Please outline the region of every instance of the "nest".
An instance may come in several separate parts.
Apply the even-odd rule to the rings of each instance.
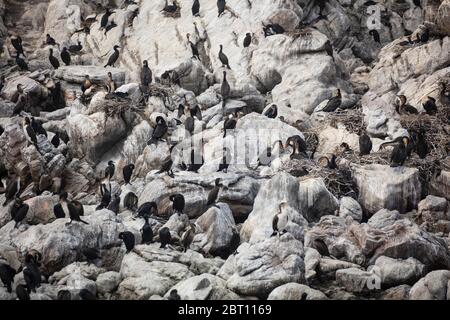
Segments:
[[[364,130],[364,116],[361,109],[347,109],[343,110],[339,110],[328,115],[328,122],[332,127],[337,128],[339,123],[340,124],[344,125],[347,131],[351,133],[358,133]]]

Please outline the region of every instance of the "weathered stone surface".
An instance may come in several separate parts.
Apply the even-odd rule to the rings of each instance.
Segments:
[[[410,300],[442,300],[449,299],[448,291],[450,279],[450,271],[446,270],[438,270],[431,272],[421,279],[411,288],[409,296]]]
[[[301,300],[303,294],[306,294],[306,300],[326,300],[327,298],[325,294],[318,290],[313,289],[305,285],[300,284],[296,283],[289,283],[278,287],[272,291],[268,297],[268,300]]]

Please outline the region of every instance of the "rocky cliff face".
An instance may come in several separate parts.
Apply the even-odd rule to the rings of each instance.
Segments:
[[[450,74],[450,1],[421,0],[419,7],[409,0],[381,0],[375,5],[362,0],[227,0],[225,10],[219,17],[216,1],[200,0],[199,16],[192,16],[192,0],[177,0],[175,12],[165,10],[166,1],[0,0],[0,76],[6,77],[0,83],[0,169],[2,176],[0,218],[0,264],[19,270],[29,252],[38,251],[43,283],[31,299],[55,299],[65,289],[74,300],[83,288],[102,299],[167,299],[174,288],[182,299],[296,299],[361,298],[400,299],[447,298],[450,265],[449,156]],[[62,191],[69,192],[69,201],[78,201],[83,207],[85,224],[55,218],[54,208]],[[156,243],[143,243],[143,219],[135,217],[138,206],[154,201],[159,209],[148,219]],[[17,176],[22,181],[17,194],[29,207],[25,218],[15,226],[14,195],[5,190]],[[407,160],[397,167],[391,166],[393,147],[382,144],[408,136]],[[96,208],[101,201],[100,185],[105,182],[120,205]],[[46,136],[35,126],[37,142],[32,142],[22,124],[25,116],[42,123]],[[20,70],[13,41],[20,35],[28,70]],[[118,235],[126,230],[135,236],[135,248],[128,253]],[[142,61],[147,60],[152,73],[152,85],[141,85]],[[370,155],[360,155],[359,137],[366,133],[371,140]],[[182,213],[175,212],[169,198],[182,193],[186,202]],[[287,138],[297,136],[307,147],[294,155]],[[81,44],[82,50],[72,50],[70,66],[62,62],[63,48]],[[406,114],[398,102],[402,94],[418,114]],[[172,240],[166,248],[160,248],[161,231],[168,227]],[[149,144],[161,124],[161,117],[168,126],[166,135]],[[130,184],[125,183],[122,169],[132,162],[135,166]],[[111,181],[105,181],[105,168],[111,159],[116,169]],[[0,299],[16,299],[16,293],[0,285]],[[341,97],[338,110],[326,110],[339,88]],[[238,119],[233,129],[224,133],[224,126],[233,112]],[[105,67],[115,45],[120,53],[114,65]],[[107,5],[113,10],[104,29],[100,25]],[[437,112],[428,112],[425,98],[434,98]],[[61,65],[55,69],[48,59],[50,48]],[[193,156],[203,164],[196,170],[188,170]],[[224,71],[231,91],[225,96],[222,88]],[[23,271],[16,274],[13,289],[23,282]],[[217,199],[208,200],[219,177]],[[19,115],[14,113],[22,96],[26,101]],[[218,58],[221,45],[230,68]],[[82,86],[87,75],[94,84],[86,90]],[[117,87],[109,91],[108,72]],[[427,153],[423,156],[420,148],[424,139]],[[136,203],[130,204],[131,193],[137,196]],[[85,252],[96,249],[95,259]],[[185,239],[190,239],[189,249],[184,250]],[[260,157],[269,146],[271,154]],[[56,43],[47,43],[47,33]],[[59,146],[50,141],[59,136]],[[17,94],[20,83],[25,93]],[[276,114],[268,115],[275,104]],[[251,40],[244,46],[247,33]]]

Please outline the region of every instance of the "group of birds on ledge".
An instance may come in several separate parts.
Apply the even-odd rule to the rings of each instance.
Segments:
[[[16,274],[23,270],[25,284],[16,285],[16,293],[19,299],[30,299],[30,293],[40,286],[42,275],[39,268],[42,255],[34,250],[26,253],[23,266],[17,271],[7,264],[0,264],[0,278],[8,292],[12,292],[12,283]],[[27,215],[29,207],[18,195],[26,187],[15,173],[2,170],[0,187],[5,195],[3,206],[7,206],[11,201],[10,214],[15,223],[15,229],[19,227]],[[402,166],[414,150],[421,158],[425,158],[429,150],[424,131],[410,133],[410,137],[402,136],[390,142],[382,143],[381,148],[394,145],[390,159],[391,166]],[[134,218],[144,219],[144,224],[140,231],[143,244],[153,243],[154,235],[149,219],[158,215],[158,204],[154,202],[146,202],[138,207],[138,196],[130,191],[124,198],[123,206],[134,213]],[[111,181],[115,176],[116,170],[114,161],[109,161],[99,184],[101,201],[96,210],[107,208],[118,215],[121,199],[119,193],[112,194]],[[53,210],[56,219],[71,218],[66,225],[76,222],[89,224],[81,218],[85,215],[83,205],[77,200],[70,199],[62,184],[59,193],[59,200]],[[300,135],[288,137],[285,142],[276,141],[279,151],[292,148],[290,159],[306,157],[312,159],[315,152]],[[27,115],[23,119],[23,129],[28,142],[38,150],[38,135],[48,136],[41,121]],[[199,105],[192,107],[186,101],[178,106],[178,118],[186,116],[184,123],[186,130],[192,134],[196,120],[203,120]],[[225,112],[226,100],[230,98],[231,88],[227,80],[227,69],[231,70],[228,58],[221,44],[218,57],[224,69],[220,92],[222,100],[222,112]],[[22,85],[18,83],[17,92],[11,100],[15,104],[13,116],[21,116],[26,113],[28,101]],[[156,126],[152,132],[148,144],[153,144],[162,140],[168,134],[169,125],[162,116],[156,118]],[[15,60],[21,71],[28,71],[28,65],[21,56],[25,57],[22,40],[19,35],[11,37],[11,43],[17,52]],[[144,96],[148,94],[153,75],[147,61],[143,61],[141,72],[141,90]],[[395,103],[395,110],[399,115],[408,114],[418,115],[418,110],[407,103],[405,95],[399,95]],[[77,44],[62,48],[60,55],[61,61],[66,65],[71,65],[71,54],[82,54],[83,47],[79,41]],[[372,141],[365,131],[359,133],[359,156],[369,155],[372,150]],[[203,164],[203,156],[197,154],[191,149],[191,163],[179,165],[182,170],[197,172]],[[223,138],[228,130],[233,130],[243,113],[238,111],[224,115]],[[191,223],[182,234],[180,240],[182,249],[186,251],[192,243],[196,230],[195,224]],[[326,112],[334,112],[342,106],[342,96],[339,88],[321,111]],[[221,178],[216,178],[207,198],[207,207],[215,206],[222,185]],[[173,213],[184,215],[185,201],[183,194],[170,195]],[[136,242],[134,234],[129,231],[119,233],[119,238],[123,241],[127,253],[134,249]],[[169,228],[165,227],[159,230],[160,248],[172,247],[173,241]],[[274,154],[275,145],[266,149],[258,158],[257,166],[270,165]],[[100,28],[105,30],[105,34],[116,25],[108,18],[115,12],[108,8],[101,18]],[[437,111],[436,101],[431,97],[427,97],[421,102],[425,112],[430,115],[435,115]],[[286,32],[279,24],[270,24],[263,27],[265,37]],[[83,257],[88,261],[94,261],[101,258],[97,247],[82,250]],[[134,164],[130,163],[123,168],[124,185],[131,184]],[[322,157],[317,161],[330,169],[337,169],[336,156],[330,158]],[[171,158],[162,164],[161,169],[158,173],[166,173],[173,178],[173,162]],[[61,94],[61,86],[59,81],[52,93],[54,103],[59,105],[64,98]],[[105,86],[112,95],[117,87],[111,72],[108,72]],[[229,153],[224,147],[224,155],[218,171],[227,172],[230,161]],[[95,84],[87,74],[81,86],[82,95],[86,94]],[[114,66],[118,59],[120,46],[116,45],[113,52],[104,67]],[[278,108],[274,103],[264,112],[264,116],[274,119],[278,117]],[[90,33],[90,26],[97,20],[97,16],[83,20],[83,29],[76,31]],[[54,70],[61,66],[58,58],[53,55],[53,49],[50,49],[48,59]],[[284,228],[280,227],[279,213],[273,219],[273,235],[280,234]],[[61,139],[67,144],[69,137],[56,134],[50,141],[57,149]],[[200,60],[199,50],[186,34],[193,58]],[[227,7],[225,0],[217,0],[218,18],[224,13]],[[169,13],[176,12],[179,8],[175,0],[170,6],[167,2],[163,10]],[[200,10],[200,0],[193,0],[192,15],[198,17]],[[173,70],[160,78],[165,76],[174,83],[179,83],[179,78]],[[60,46],[52,36],[47,33],[45,44],[49,46]],[[249,47],[252,42],[252,33],[246,33],[243,42],[243,47]],[[80,295],[81,299],[96,299],[88,290],[81,290]],[[325,255],[329,255],[325,243],[315,243],[316,248]],[[62,289],[58,294],[59,299],[70,299],[70,292]],[[179,299],[178,293],[174,289],[170,294],[170,299]],[[319,1],[320,17],[325,18],[322,14],[324,1]],[[379,42],[379,36],[376,30],[369,33]],[[351,151],[347,143],[340,145],[347,151]],[[325,50],[332,56],[332,49],[329,45]],[[0,80],[0,92],[5,80],[3,76]],[[420,37],[419,41],[426,42],[427,37]],[[3,183],[4,177],[8,180],[5,187]],[[127,5],[135,2],[126,0]],[[169,149],[173,152],[174,145]],[[369,0],[365,5],[371,5]]]

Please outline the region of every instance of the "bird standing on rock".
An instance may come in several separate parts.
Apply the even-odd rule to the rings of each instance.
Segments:
[[[220,178],[216,178],[215,180],[215,184],[213,188],[209,193],[207,199],[207,204],[206,204],[208,207],[212,205],[214,205],[218,198],[218,196],[220,189],[221,184],[220,183]]]
[[[106,88],[107,86],[108,93],[112,93],[115,92],[117,86],[114,80],[113,81],[112,73],[110,72],[108,72],[107,77]]]
[[[277,105],[273,104],[264,112],[264,115],[269,118],[274,119],[277,117]]]
[[[342,98],[340,89],[336,89],[336,91],[335,96],[334,96],[330,99],[329,100],[327,104],[322,110],[322,111],[327,112],[333,112],[340,107],[342,102]]]
[[[372,142],[370,138],[367,134],[366,132],[365,132],[361,134],[359,138],[359,142],[360,156],[367,155],[369,155],[372,149]]]
[[[58,69],[60,66],[60,64],[57,58],[53,56],[53,49],[50,49],[49,52],[49,60],[54,69]]]
[[[160,248],[166,248],[166,246],[171,244],[172,240],[171,233],[170,235],[170,230],[168,227],[164,227],[159,230],[159,234],[160,244],[161,242]]]
[[[148,65],[148,61],[146,60],[143,61],[143,66],[141,72],[141,85],[147,88],[152,82],[152,72]]]
[[[37,140],[36,133],[33,128],[32,128],[30,119],[27,117],[25,117],[23,121],[23,129],[25,136],[29,142],[35,146],[37,148],[38,148],[37,143],[38,142]]]
[[[20,69],[20,70],[25,71],[23,70],[27,71],[29,70],[28,66],[24,59],[21,58],[19,53],[18,52],[15,59],[16,63]]]
[[[116,44],[113,48],[114,51],[109,58],[107,63],[104,67],[110,66],[114,67],[115,64],[119,57],[119,50],[117,49],[121,48],[117,45]]]
[[[128,253],[134,249],[135,243],[135,237],[133,233],[128,231],[123,232],[119,233],[119,239],[123,240],[124,243],[126,248],[126,252]]]
[[[190,40],[190,35],[189,32],[186,36],[192,52],[193,57],[198,58],[196,59],[200,60],[199,53],[197,46]]]
[[[152,133],[152,137],[151,138],[147,143],[149,145],[156,143],[158,141],[162,140],[162,139],[166,134],[168,130],[168,126],[167,126],[166,122],[162,116],[158,116],[156,119],[156,126]]]
[[[110,202],[107,207],[107,209],[117,214],[119,213],[120,205],[120,194],[115,192],[114,197]]]
[[[77,53],[81,51],[83,47],[83,45],[82,47],[80,40],[79,42],[78,40],[77,45],[70,45],[68,49],[69,51],[69,52],[73,53]]]
[[[223,71],[223,80],[221,86],[222,105],[222,110],[223,112],[226,104],[226,101],[229,97],[230,96],[231,88],[227,80],[227,75],[226,71]]]
[[[243,42],[243,47],[246,48],[250,46],[252,40],[251,33],[246,33],[246,35]]]
[[[182,234],[181,241],[183,247],[185,253],[189,248],[195,236],[195,233],[196,229],[195,224],[193,224],[191,223],[186,231]]]
[[[110,181],[114,175],[115,171],[115,165],[113,161],[111,160],[109,160],[106,168],[105,169],[105,179],[108,179]]]
[[[149,219],[146,215],[144,218],[145,223],[141,229],[142,239],[142,244],[148,244],[153,242],[153,231],[150,224],[149,223]]]
[[[24,203],[22,199],[21,198],[16,196],[15,202],[14,203],[10,210],[10,214],[12,219],[16,222],[14,228],[17,228],[22,220],[25,219],[29,209],[29,205]]]
[[[106,28],[106,27],[108,23],[109,18],[114,12],[115,11],[111,11],[110,8],[106,8],[106,11],[101,18],[100,25],[100,30]]]
[[[227,68],[231,70],[230,65],[229,67],[229,62],[228,58],[223,52],[223,46],[224,45],[220,44],[220,48],[218,56],[220,61],[221,61],[222,65],[222,67],[226,66]]]
[[[69,213],[70,221],[66,224],[70,224],[73,222],[71,221],[76,221],[81,222],[85,224],[89,224],[79,217],[84,215],[84,210],[83,206],[80,202],[76,201],[69,201],[67,192],[63,191],[60,195],[60,199],[63,204],[67,207]]]
[[[135,165],[131,163],[125,166],[124,167],[122,171],[123,171],[123,176],[125,184],[125,185],[130,184],[131,179],[133,172],[134,168],[135,170]]]
[[[63,51],[62,49],[60,56],[61,56],[61,59],[67,66],[71,64],[71,57],[69,52],[66,47],[63,47]]]
[[[183,195],[181,194],[174,194],[169,197],[170,201],[172,201],[173,205],[173,211],[179,214],[183,214],[184,209],[185,205],[185,199]]]
[[[200,7],[200,3],[199,0],[194,0],[192,6],[192,15],[195,17],[199,16]]]
[[[10,294],[12,291],[12,283],[14,282],[14,278],[16,274],[16,270],[13,269],[10,265],[0,262],[0,279]]]
[[[219,17],[224,13],[226,5],[226,1],[224,0],[219,0],[217,1],[218,13],[218,17]]]

